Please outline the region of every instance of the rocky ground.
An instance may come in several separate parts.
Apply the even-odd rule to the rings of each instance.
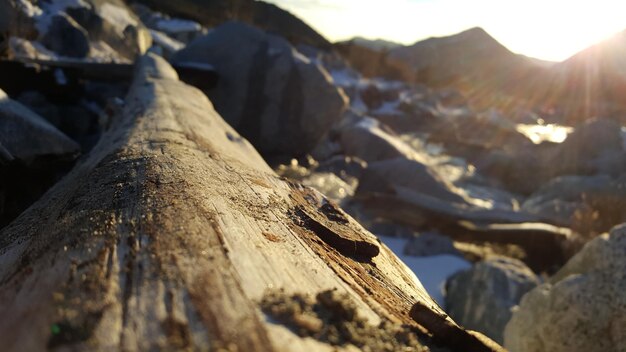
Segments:
[[[220,17],[190,16],[195,1],[181,2],[181,12],[160,13],[169,9],[167,1],[124,2],[119,0],[62,1],[0,0],[0,226],[6,226],[89,153],[109,125],[110,117],[124,107],[135,58],[148,51],[166,57],[184,81],[203,90],[222,117],[261,153],[278,175],[319,190],[376,235],[412,269],[429,292],[458,324],[481,332],[513,351],[618,351],[626,349],[625,230],[617,225],[626,222],[626,128],[622,116],[587,117],[575,125],[563,125],[533,107],[508,111],[476,106],[457,89],[419,85],[386,63],[387,78],[357,71],[353,52],[332,49],[326,41],[288,13],[250,6],[240,22]],[[328,309],[339,297],[327,292],[327,297],[284,297],[279,292],[267,297],[263,307],[273,317],[293,325],[297,334],[335,341],[348,340],[363,350],[400,350],[417,340],[410,329],[384,321],[380,327],[367,325],[351,312],[332,324],[347,324],[359,332],[353,336],[320,328],[320,320],[335,319]],[[253,12],[271,12],[281,26],[260,25]],[[288,36],[288,25],[298,29]]]

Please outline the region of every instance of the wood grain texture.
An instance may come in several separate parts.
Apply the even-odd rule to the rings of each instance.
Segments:
[[[259,303],[268,289],[281,289],[288,293],[316,294],[331,288],[349,296],[372,325],[384,319],[415,326],[428,336],[430,327],[418,325],[408,314],[416,301],[432,310],[433,314],[452,323],[425,291],[413,273],[370,233],[317,192],[280,179],[248,143],[221,119],[203,93],[178,81],[174,70],[158,56],[142,57],[124,109],[96,147],[59,183],[0,234],[0,345],[4,351],[43,350],[48,348],[66,350],[130,350],[331,351],[336,347],[310,338],[302,338],[262,314]]]

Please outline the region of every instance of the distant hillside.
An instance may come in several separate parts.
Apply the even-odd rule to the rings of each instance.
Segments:
[[[349,40],[338,42],[334,44],[354,44],[374,50],[379,51],[386,51],[397,48],[404,45],[398,43],[382,39],[369,39],[362,37],[357,36]]]
[[[626,104],[626,32],[621,32],[606,40],[592,46],[580,52],[563,62],[553,67],[552,72],[553,79],[568,89],[564,97],[577,107],[579,113],[593,114],[595,115],[624,113]]]
[[[458,85],[462,86],[467,85],[472,86],[477,80],[494,88],[505,88],[511,76],[525,76],[541,70],[541,66],[528,58],[511,52],[481,28],[473,28],[460,33],[446,37],[430,38],[406,47],[399,47],[390,51],[390,57],[408,63],[416,72],[418,81],[435,86]]]
[[[409,82],[413,82],[415,78],[414,72],[410,66],[406,63],[389,57],[388,52],[384,50],[383,51],[372,49],[366,46],[362,46],[352,40],[350,41],[335,43],[334,49],[355,69],[366,77],[382,77],[393,80],[397,80]]]
[[[552,63],[513,53],[480,28],[473,28],[451,36],[427,39],[406,47],[399,47],[390,51],[390,57],[406,63],[415,70],[417,82],[437,87],[450,86],[458,88],[479,108],[497,107],[506,111],[512,111],[520,107],[556,111],[563,120],[574,123],[595,115],[617,116],[626,112],[626,62],[626,33],[621,33],[610,39],[589,48],[561,63]]]
[[[261,1],[247,0],[139,0],[137,1],[157,10],[172,15],[191,19],[209,27],[213,27],[230,20],[242,21],[283,37],[295,44],[305,44],[324,49],[328,49],[332,47],[331,43],[302,20],[289,12],[275,5]]]

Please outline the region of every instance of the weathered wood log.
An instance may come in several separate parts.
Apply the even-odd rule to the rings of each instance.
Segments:
[[[77,350],[137,350],[328,351],[359,343],[358,331],[377,331],[393,340],[409,350],[423,351],[436,340],[445,345],[447,341],[476,340],[452,321],[427,294],[413,273],[373,236],[340,209],[310,189],[280,179],[249,144],[219,117],[201,91],[179,82],[173,68],[156,56],[142,57],[124,109],[89,155],[38,202],[0,233],[0,345],[4,351],[39,350],[54,348]],[[323,307],[338,315],[331,319],[319,314]],[[296,295],[318,296],[318,303],[314,304]],[[409,315],[414,304],[428,308]],[[415,340],[401,339],[399,333],[416,335]],[[327,291],[331,290],[344,299],[338,299]],[[375,330],[363,328],[370,323]],[[389,350],[389,346],[373,350]]]

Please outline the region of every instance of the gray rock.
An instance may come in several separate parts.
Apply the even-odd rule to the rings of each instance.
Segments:
[[[21,104],[9,98],[4,92],[0,90],[0,139],[2,159],[9,161],[16,161],[28,165],[44,157],[70,158],[76,156],[80,150],[79,146],[41,117]]]
[[[85,1],[74,3],[68,6],[64,11],[76,21],[81,27],[85,29],[92,44],[92,49],[104,47],[99,43],[106,43],[105,47],[110,47],[123,59],[133,60],[139,55],[145,53],[151,45],[152,41],[150,34],[137,17],[122,0],[85,0]]]
[[[5,36],[4,40],[11,36],[16,36],[31,39],[35,39],[38,33],[35,27],[35,22],[33,18],[33,15],[36,10],[36,8],[30,0],[8,1],[0,1],[0,37]],[[3,39],[0,38],[0,46],[7,43],[2,43]]]
[[[479,171],[486,175],[499,180],[510,190],[528,195],[534,192],[542,185],[555,177],[567,175],[583,175],[608,174],[614,177],[626,172],[626,153],[623,148],[623,141],[621,137],[621,126],[617,122],[606,119],[592,119],[579,126],[560,144],[547,144],[524,146],[520,144],[512,144],[513,148],[502,148],[492,149],[475,159],[474,163]]]
[[[553,179],[531,195],[522,205],[522,210],[539,215],[552,222],[561,224],[565,226],[577,228],[581,233],[592,231],[597,233],[606,231],[616,225],[626,221],[626,175],[617,178],[613,178],[607,175],[597,175],[595,176],[564,176]]]
[[[173,57],[174,63],[193,62],[213,64],[220,77],[218,86],[208,93],[216,108],[225,119],[260,150],[267,154],[284,154],[297,155],[309,152],[340,117],[347,108],[347,99],[341,90],[334,86],[328,73],[322,68],[299,53],[285,40],[241,23],[230,22],[220,26],[204,36],[195,40]]]
[[[460,252],[454,247],[454,242],[448,237],[434,233],[422,233],[415,237],[410,238],[406,244],[403,251],[405,255],[424,257],[445,254],[449,254],[461,256]]]
[[[593,171],[592,166],[597,158],[601,158],[608,153],[624,153],[622,143],[621,130],[621,126],[617,121],[606,119],[592,119],[577,127],[558,148],[551,157],[550,161],[554,162],[560,169],[560,174],[579,174],[585,171]]]
[[[528,267],[521,262],[512,258],[496,257],[475,265],[469,270],[458,273],[447,280],[446,287],[446,293],[445,300],[446,310],[455,321],[466,328],[482,332],[496,341],[502,343],[504,329],[512,314],[511,309],[518,304],[524,294],[539,284],[538,278]]]
[[[85,57],[89,54],[90,48],[88,33],[75,21],[65,13],[59,13],[52,17],[51,23],[41,41],[49,49],[62,56],[81,58]]]
[[[419,161],[406,158],[396,158],[370,163],[363,173],[358,190],[359,193],[388,193],[395,187],[403,187],[411,190],[415,192],[448,202],[463,204],[468,204],[467,200],[458,191],[454,186],[435,170],[424,163]]]
[[[498,148],[482,153],[475,157],[473,162],[477,169],[480,173],[493,179],[497,180],[507,189],[520,194],[529,195],[535,191],[544,183],[551,178],[547,176],[548,170],[543,166],[545,155],[535,146],[530,146],[526,148],[519,148],[515,150],[499,149]]]
[[[536,288],[525,295],[506,328],[504,336],[505,347],[512,352],[538,352],[542,351],[565,352],[626,351],[626,225],[621,225],[611,230],[610,234],[604,234],[591,241],[577,254],[554,276],[546,283]]]
[[[410,146],[402,141],[398,136],[376,120],[369,117],[352,118],[355,120],[345,125],[338,130],[338,142],[346,155],[357,157],[369,163],[379,161],[397,158],[417,158],[416,153]]]
[[[514,123],[494,110],[490,110],[480,114],[471,114],[467,116],[450,117],[440,120],[438,127],[434,132],[431,139],[441,142],[452,147],[460,146],[465,148],[470,147],[490,150],[495,148],[509,150],[515,150],[520,147],[528,147],[532,143],[525,136],[517,131]]]

